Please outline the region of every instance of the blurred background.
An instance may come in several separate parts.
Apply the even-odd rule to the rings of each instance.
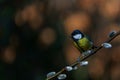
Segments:
[[[81,54],[74,46],[70,38],[69,37],[71,33],[74,29],[78,29],[90,36],[96,46],[101,44],[103,42],[108,38],[108,33],[114,30],[119,31],[120,29],[120,0],[0,0],[0,80],[45,80],[47,73],[53,71],[58,71],[65,66],[74,62]],[[75,71],[72,71],[68,76],[66,80],[120,80],[120,37],[118,37],[112,42],[113,48],[109,49],[103,49],[93,56],[89,58],[89,65],[85,67],[82,67]]]

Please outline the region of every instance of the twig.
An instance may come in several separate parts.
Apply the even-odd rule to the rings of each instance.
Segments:
[[[98,51],[104,47],[101,45],[93,51],[93,53],[86,56],[82,56],[80,57],[80,61],[83,61],[93,55]],[[52,80],[62,73],[66,72],[66,69],[64,68],[62,69],[54,75],[53,76],[46,79],[47,80]],[[119,35],[120,35],[120,31],[118,31],[114,36],[110,38],[106,41],[103,43],[109,43]],[[80,63],[77,61],[74,62],[74,63],[69,66],[74,67]]]

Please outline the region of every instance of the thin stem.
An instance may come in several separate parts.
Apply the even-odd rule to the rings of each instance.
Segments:
[[[93,51],[93,53],[86,56],[82,56],[80,57],[80,61],[82,61],[88,58],[93,55],[98,51],[104,47],[101,45]],[[58,75],[66,71],[66,69],[64,68],[62,69],[53,76],[46,79],[47,80],[54,80],[52,79],[58,76]],[[119,35],[120,35],[120,31],[118,31],[114,36],[110,38],[106,41],[105,42],[105,43],[109,43]],[[69,66],[73,67],[79,64],[78,60],[77,62],[76,60],[74,63]]]

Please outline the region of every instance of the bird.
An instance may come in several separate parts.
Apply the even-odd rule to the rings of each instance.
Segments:
[[[74,30],[71,34],[71,37],[73,41],[74,46],[79,50],[81,54],[84,54],[86,52],[94,49],[98,47],[94,46],[93,41],[89,40],[91,39],[87,37],[88,36],[84,34],[84,33],[77,29],[78,30]]]

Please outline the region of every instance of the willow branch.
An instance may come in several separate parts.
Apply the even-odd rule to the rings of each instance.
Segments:
[[[82,56],[80,57],[80,61],[83,61],[93,55],[98,51],[104,47],[101,45],[93,51],[93,53],[86,56]],[[53,76],[46,79],[47,80],[53,80],[55,78],[60,74],[66,72],[66,69],[64,68],[62,69]],[[120,31],[118,31],[114,36],[109,38],[109,39],[104,42],[105,43],[109,43],[119,35],[120,35]],[[80,62],[76,61],[74,63],[69,66],[74,67],[78,65],[79,63]]]

